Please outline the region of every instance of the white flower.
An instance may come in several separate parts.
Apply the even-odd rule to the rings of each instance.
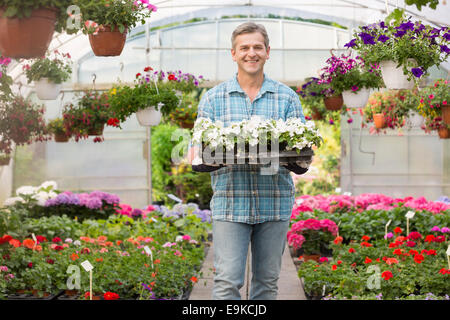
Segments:
[[[79,240],[75,240],[73,243],[74,245],[79,246],[81,245],[81,242]]]
[[[51,187],[50,191],[51,189],[56,190],[57,188],[57,183],[54,181],[45,181],[45,182],[41,184],[39,188],[43,188],[45,189],[49,187],[50,185]]]
[[[3,205],[6,206],[14,205],[17,202],[25,203],[25,200],[21,197],[10,197],[12,198],[8,198],[5,200]]]
[[[30,195],[35,194],[38,188],[30,186],[21,186],[23,187],[19,187],[16,191],[16,195],[18,196],[23,195]]]
[[[175,240],[176,242],[180,242],[183,241],[183,236],[179,235],[178,235]]]

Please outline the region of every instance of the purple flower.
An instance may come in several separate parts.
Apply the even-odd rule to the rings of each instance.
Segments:
[[[330,125],[333,125],[334,123],[333,119],[330,119],[329,122]]]
[[[439,227],[438,226],[434,226],[431,230],[433,232],[440,232],[441,231]]]
[[[440,48],[441,52],[448,54],[450,54],[450,48],[449,48],[445,45],[440,45]]]
[[[381,21],[379,24],[380,27],[384,29],[387,28],[387,27],[384,22],[385,21]]]
[[[374,37],[371,35],[367,33],[366,33],[363,32],[358,34],[361,38],[363,40],[364,44],[369,44],[373,45],[375,44]]]
[[[135,209],[131,212],[131,216],[133,217],[137,217],[142,215],[143,211],[139,209]]]
[[[349,124],[353,122],[353,120],[354,119],[350,118],[347,120],[347,124],[348,122]]]
[[[397,33],[394,34],[395,37],[403,37],[406,33],[406,31],[402,30],[398,30]]]
[[[358,91],[359,87],[355,85],[354,86],[353,85],[351,89],[353,92]]]
[[[422,69],[423,68],[418,67],[420,68],[412,68],[411,71],[416,78],[420,78],[423,74],[424,73]]]
[[[384,237],[384,239],[392,238],[394,236],[392,232],[387,233]]]
[[[410,21],[403,23],[398,27],[395,29],[400,30],[406,31],[409,30],[413,30],[414,28],[414,24]]]
[[[416,33],[418,33],[422,32],[425,28],[426,27],[422,24],[419,24],[417,28],[415,30]]]
[[[444,34],[443,37],[446,41],[450,41],[450,32],[449,34],[448,32]]]
[[[344,45],[344,47],[347,47],[348,48],[356,46],[356,39],[352,39],[352,40]]]
[[[450,228],[446,227],[443,227],[441,230],[442,233],[449,233],[450,232]]]
[[[383,43],[384,43],[391,38],[389,37],[384,35],[380,35],[378,38],[378,41],[382,42]]]

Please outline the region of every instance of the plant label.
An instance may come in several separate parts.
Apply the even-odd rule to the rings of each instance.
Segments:
[[[85,260],[85,261],[81,263],[81,265],[85,270],[86,271],[88,272],[92,270],[93,268],[92,264],[87,260]]]
[[[172,194],[168,194],[167,196],[171,199],[179,203],[182,203],[182,200],[177,197],[176,196]]]
[[[343,195],[346,196],[350,196],[353,194],[350,192],[344,192]]]
[[[145,252],[149,255],[152,255],[152,253],[151,249],[147,246],[144,247]]]
[[[415,213],[414,211],[408,211],[405,216],[407,217],[405,218],[412,219],[414,217]]]
[[[450,244],[446,252],[447,255],[450,256]]]
[[[386,228],[389,226],[392,221],[393,220],[389,220],[386,225]]]
[[[325,296],[326,289],[326,285],[323,285],[322,296]]]

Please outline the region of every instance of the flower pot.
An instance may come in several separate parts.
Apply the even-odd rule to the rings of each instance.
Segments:
[[[323,118],[322,114],[316,109],[312,109],[312,114],[311,116],[313,120],[322,120]]]
[[[319,260],[321,256],[322,255],[316,254],[312,255],[303,255],[304,262],[306,262],[310,260],[312,260],[318,262],[319,262]]]
[[[425,120],[423,116],[422,116],[418,113],[414,111],[411,111],[407,120],[407,124],[408,123],[410,127],[421,127]]]
[[[443,122],[446,124],[450,124],[450,105],[441,105],[442,113]]]
[[[378,129],[386,128],[387,126],[386,120],[383,113],[379,113],[377,114],[373,114],[373,118],[375,127]]]
[[[441,139],[449,139],[450,137],[450,129],[446,128],[441,128],[438,130],[438,134],[440,138]]]
[[[35,89],[37,96],[40,100],[55,100],[58,96],[61,90],[62,84],[56,84],[48,80],[48,78],[41,78],[40,80],[35,82]]]
[[[341,109],[343,105],[343,99],[342,95],[338,95],[340,96],[336,96],[324,98],[324,103],[327,110],[334,111]]]
[[[35,289],[32,290],[32,295],[36,297],[40,296],[39,295],[39,290]],[[50,293],[46,292],[42,292],[43,297],[47,297],[50,296]]]
[[[64,143],[69,141],[70,137],[69,137],[64,133],[54,133],[54,141],[60,143]]]
[[[143,109],[139,110],[136,114],[138,121],[141,126],[155,126],[159,124],[161,120],[161,111],[157,110],[154,106],[152,106],[145,109]]]
[[[33,10],[30,17],[21,19],[15,18],[9,18],[3,17],[6,8],[0,8],[0,53],[4,56],[16,59],[24,58],[27,59],[40,57],[44,56],[52,39],[57,18],[58,10],[51,8],[41,8]]]
[[[389,60],[390,61],[382,61],[380,64],[381,72],[385,85],[387,89],[412,89],[414,86],[414,81],[409,81],[406,75],[403,74],[403,67],[401,66],[397,68],[397,63],[393,61]]]
[[[361,108],[365,106],[366,105],[369,98],[370,90],[366,88],[362,88],[362,89],[355,93],[351,90],[347,90],[342,93],[344,104],[349,108]]]
[[[88,135],[91,136],[98,136],[103,134],[104,128],[104,124],[100,127],[102,128],[89,128],[88,131]]]
[[[183,121],[180,123],[180,127],[186,129],[192,129],[194,127],[194,123],[188,123]]]
[[[127,32],[127,28],[122,34],[116,26],[112,32],[110,26],[105,26],[99,30],[97,34],[89,34],[89,40],[91,47],[93,51],[96,56],[119,56],[124,48]]]
[[[67,296],[76,296],[78,294],[78,290],[65,290],[64,294]]]
[[[10,157],[5,157],[7,158],[0,158],[0,166],[8,166],[10,162]]]

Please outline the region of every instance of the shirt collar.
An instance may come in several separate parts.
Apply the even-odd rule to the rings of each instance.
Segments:
[[[260,96],[266,92],[275,92],[275,86],[273,81],[271,80],[264,74],[264,78],[262,86],[258,95]],[[227,93],[235,92],[239,92],[244,93],[244,92],[239,83],[237,80],[237,72],[236,75],[229,81]]]

